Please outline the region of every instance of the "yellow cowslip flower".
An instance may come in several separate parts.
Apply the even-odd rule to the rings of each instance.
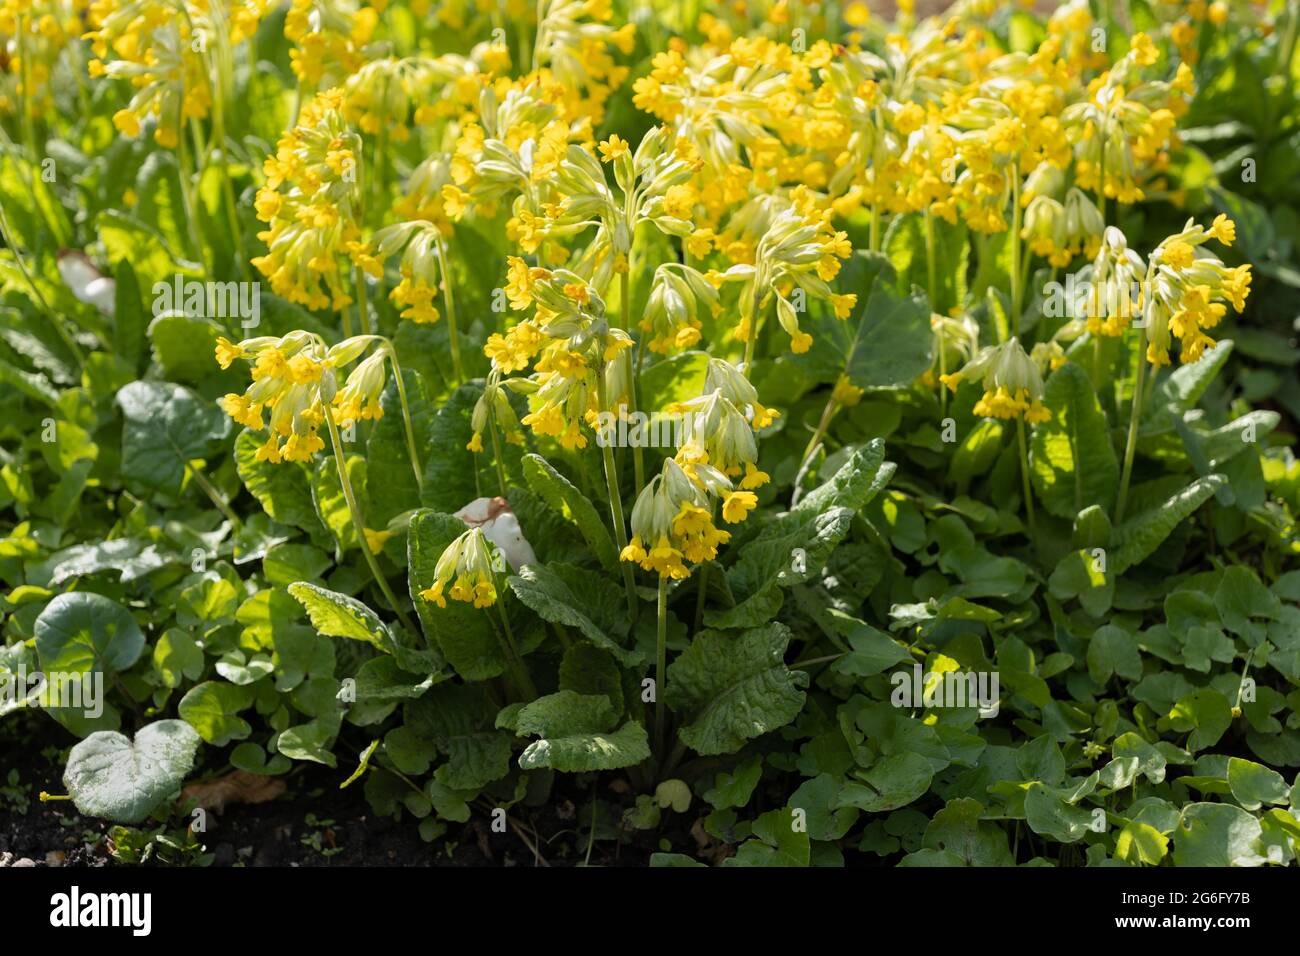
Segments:
[[[796,288],[806,308],[809,300],[829,302],[838,318],[846,318],[856,303],[856,295],[835,295],[825,277],[834,275],[838,268],[838,261],[852,252],[844,234],[831,228],[825,217],[809,210],[802,211],[795,205],[758,204],[740,212],[752,217],[740,227],[751,230],[756,224],[762,231],[756,245],[753,264],[734,265],[723,274],[724,281],[741,283],[739,308],[742,318],[735,332],[737,338],[748,343],[756,332],[754,322],[771,301],[775,298],[778,322],[790,337],[792,352],[805,353],[811,345],[811,336],[800,329],[798,316],[799,310],[792,298]]]
[[[442,317],[434,302],[439,293],[440,281],[446,281],[441,271],[445,254],[439,246],[444,240],[444,229],[429,221],[418,220],[394,224],[377,231],[368,245],[369,254],[376,264],[374,275],[383,275],[379,265],[401,250],[400,282],[388,293],[393,302],[402,308],[401,317],[422,324],[436,323]]]
[[[647,334],[646,347],[660,355],[676,350],[692,348],[700,342],[702,323],[699,316],[706,310],[714,318],[722,311],[718,292],[699,271],[679,263],[664,263],[656,269],[643,315],[639,326]]]
[[[1141,308],[1142,282],[1146,267],[1137,253],[1128,248],[1125,235],[1115,227],[1106,227],[1103,240],[1093,261],[1077,273],[1078,286],[1082,291],[1082,302],[1072,305],[1083,307],[1084,315],[1074,317],[1086,319],[1086,330],[1095,335],[1118,336],[1123,334]]]
[[[129,80],[134,90],[128,106],[114,113],[113,124],[124,136],[137,137],[150,117],[155,121],[154,140],[164,148],[175,148],[187,120],[207,118],[216,97],[224,101],[230,91],[214,88],[212,80],[227,75],[218,65],[229,61],[232,48],[250,37],[271,6],[269,0],[222,0],[212,5],[185,0],[177,4],[154,0],[93,0],[88,7],[89,30],[85,35],[94,56],[87,65],[90,76]]]
[[[1093,259],[1099,251],[1105,224],[1101,213],[1085,192],[1073,186],[1066,192],[1064,204],[1047,194],[1035,195],[1027,201],[1021,237],[1027,239],[1032,253],[1047,259],[1053,267],[1066,267],[1078,254]]]
[[[662,578],[683,579],[691,575],[688,565],[716,559],[718,546],[730,540],[730,533],[716,528],[713,523],[710,495],[671,458],[665,458],[661,473],[650,479],[634,504],[631,518],[632,538],[620,555],[621,560],[636,563],[645,570],[654,572]],[[733,514],[744,502],[731,505]],[[717,480],[726,485],[726,479],[718,473]]]
[[[372,344],[383,341],[376,336],[356,336],[329,348],[316,336],[299,330],[282,337],[261,336],[234,343],[220,337],[216,347],[217,360],[225,369],[236,359],[252,361],[250,386],[242,393],[229,393],[220,400],[221,408],[236,422],[254,431],[268,429],[268,436],[256,454],[257,460],[279,463],[283,461],[309,462],[326,445],[318,433],[328,413],[343,428],[359,419],[376,419],[383,414],[378,400],[385,383],[385,363],[389,358],[387,342],[357,365],[340,390],[337,385],[337,370],[360,357]]]
[[[942,376],[942,382],[955,392],[961,381],[980,379],[985,393],[972,409],[977,415],[1007,419],[1021,417],[1030,424],[1044,422],[1051,418],[1051,412],[1042,403],[1044,384],[1039,369],[1014,336],[1004,343],[984,347],[958,371]]]
[[[501,563],[480,529],[472,528],[461,534],[444,549],[435,566],[433,584],[419,592],[422,598],[445,609],[447,595],[454,600],[472,604],[477,608],[491,607],[497,600],[496,567]]]
[[[683,416],[682,439],[675,458],[689,476],[697,465],[709,465],[731,480],[740,479],[739,488],[747,492],[770,482],[770,476],[757,467],[758,454],[754,431],[771,423],[776,413],[759,404],[756,388],[734,366],[720,359],[711,358],[707,366],[703,391],[698,397],[669,406],[666,411]]]
[[[974,357],[979,347],[979,324],[971,317],[965,313],[954,316],[931,315],[933,361],[930,368],[922,378],[927,388],[942,387],[940,379],[950,369],[957,369]]]
[[[291,42],[290,55],[292,72],[306,85],[319,86],[339,82],[362,67],[365,61],[364,47],[368,44],[378,22],[379,11],[373,7],[362,5],[354,0],[292,0],[285,21],[285,37]]]
[[[1221,213],[1207,230],[1189,219],[1182,232],[1164,239],[1151,254],[1143,307],[1148,343],[1146,357],[1154,365],[1168,364],[1171,335],[1180,339],[1180,361],[1193,363],[1216,342],[1205,333],[1220,322],[1229,304],[1239,313],[1244,307],[1251,280],[1251,264],[1229,267],[1202,247],[1212,238],[1228,246],[1235,240],[1235,224]]]
[[[1061,114],[1061,127],[1074,147],[1076,184],[1087,191],[1102,188],[1106,196],[1128,205],[1144,198],[1144,182],[1167,166],[1167,153],[1178,118],[1187,111],[1187,101],[1193,91],[1190,69],[1181,63],[1174,81],[1141,80],[1141,71],[1157,61],[1155,46],[1146,34],[1136,34],[1129,52],[1110,69],[1089,84],[1087,99],[1064,108]]]
[[[266,183],[258,193],[257,211],[270,227],[257,235],[267,244],[268,252],[251,261],[270,281],[273,292],[312,309],[343,309],[353,301],[345,289],[339,260],[345,256],[372,275],[379,269],[361,238],[359,215],[361,196],[357,166],[361,158],[361,141],[342,118],[343,92],[337,89],[320,94],[302,109],[297,124],[280,139],[276,154],[264,160]]]

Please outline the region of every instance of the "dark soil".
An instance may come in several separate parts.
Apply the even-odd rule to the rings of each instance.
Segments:
[[[300,763],[284,779],[288,788],[280,798],[258,805],[229,805],[219,814],[208,814],[206,830],[186,839],[187,818],[176,811],[167,822],[148,821],[135,827],[143,844],[148,833],[164,832],[174,840],[192,843],[191,852],[154,853],[153,862],[207,866],[568,866],[582,863],[587,856],[592,792],[552,793],[540,807],[511,807],[507,833],[492,832],[490,817],[476,809],[468,824],[448,824],[446,833],[429,843],[421,839],[417,820],[404,811],[401,820],[378,816],[368,804],[360,781],[345,790],[338,789],[348,771]],[[13,714],[0,731],[0,866],[63,866],[92,867],[124,865],[112,852],[111,823],[81,816],[70,801],[40,802],[40,791],[63,794],[62,769],[73,738],[42,715]],[[632,795],[609,792],[600,795],[600,822],[590,855],[591,865],[645,866],[656,840],[668,835],[678,847],[695,846],[685,826],[661,828],[654,834],[619,833],[612,826],[633,801]]]

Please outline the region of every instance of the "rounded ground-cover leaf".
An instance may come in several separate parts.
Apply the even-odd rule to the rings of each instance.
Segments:
[[[128,824],[139,823],[178,789],[191,768],[201,738],[184,720],[169,719],[152,723],[141,729],[132,741],[120,733],[104,731],[94,733],[73,747],[62,780],[80,813]]]
[[[174,495],[181,490],[188,461],[212,454],[216,442],[225,438],[229,430],[229,420],[217,406],[202,402],[184,387],[170,383],[136,381],[125,386],[117,392],[117,402],[125,416],[122,437],[122,475],[152,489]]]
[[[72,592],[56,596],[43,610],[35,623],[36,647],[41,666],[46,673],[59,672],[88,673],[94,671],[109,673],[128,669],[138,660],[145,643],[144,635],[129,612],[114,601],[101,595],[88,592]]]
[[[1256,851],[1262,832],[1261,823],[1251,814],[1231,804],[1193,803],[1184,807],[1174,834],[1174,862],[1176,866],[1218,867],[1233,866],[1259,866],[1265,861]]]
[[[250,706],[253,701],[253,694],[250,688],[218,681],[206,681],[190,689],[178,704],[178,713],[208,744],[221,747],[230,741],[247,737],[252,729],[249,723],[238,716],[239,712]]]

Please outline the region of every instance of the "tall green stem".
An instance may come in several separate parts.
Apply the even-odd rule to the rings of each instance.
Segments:
[[[504,498],[508,498],[507,483],[503,462],[503,457],[498,432],[495,408],[489,404],[488,421],[490,438],[492,445],[495,467],[499,483],[500,495]]]
[[[933,215],[927,206],[924,216],[925,237],[927,258],[927,271],[929,303],[932,312],[938,312],[936,245]]]
[[[451,277],[449,273],[444,239],[439,235],[436,244],[448,322],[448,332],[455,385],[460,385],[464,380],[460,353],[456,314]]]
[[[630,333],[633,325],[631,307],[630,284],[630,269],[620,275],[621,306],[624,316],[624,330]],[[634,415],[637,410],[637,374],[633,373],[631,354],[630,350],[625,349],[619,360],[625,363],[625,370],[629,383],[629,411]],[[635,485],[638,496],[644,487],[645,483],[643,450],[640,443],[633,443],[633,449]],[[637,372],[639,374],[639,361]]]
[[[620,553],[620,564],[623,576],[630,616],[635,621],[638,607],[635,590],[635,584],[630,563],[621,560],[622,551],[627,547],[628,541],[616,466],[611,445],[607,442],[601,442],[598,436],[610,502],[611,515],[616,544]],[[607,393],[603,368],[596,370],[598,405],[602,411],[608,411]]]
[[[1017,436],[1019,448],[1022,483],[1029,532],[1032,540],[1035,533],[1035,516],[1031,482],[1030,480],[1028,450],[1025,431],[1025,426],[1023,418],[1017,418]]]
[[[658,583],[657,610],[655,701],[655,754],[662,760],[664,755],[667,733],[665,703],[666,644],[667,636],[667,602],[668,578],[660,575]]]
[[[513,638],[513,634],[503,602],[498,599],[497,606],[503,630],[501,644],[517,690],[529,701],[536,699],[539,695],[535,685]],[[504,594],[504,587],[498,582],[498,594]]]
[[[1018,165],[1012,169],[1012,186],[1013,220],[1011,235],[1012,249],[1011,300],[1011,314],[1008,321],[1014,335],[1020,335],[1021,315],[1023,296],[1023,277],[1021,273],[1021,225],[1022,219],[1020,197],[1020,174]]]
[[[371,551],[365,532],[364,518],[358,505],[348,471],[342,443],[331,411],[327,408],[325,418],[331,441],[338,476],[360,549],[378,586],[405,628],[412,634],[418,633],[405,613],[378,565],[375,555]]]
[[[1128,490],[1130,485],[1138,432],[1143,405],[1143,394],[1146,372],[1146,333],[1144,325],[1140,330],[1137,354],[1137,369],[1135,375],[1135,384],[1120,485],[1117,498],[1115,521],[1117,525],[1122,522],[1126,510]]]
[[[391,342],[384,340],[393,371],[403,419],[407,448],[418,489],[423,477],[413,429],[413,423],[408,401],[401,369]]]

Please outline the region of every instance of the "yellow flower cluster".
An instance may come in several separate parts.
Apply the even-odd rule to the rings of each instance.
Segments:
[[[1220,323],[1229,303],[1237,313],[1243,309],[1251,281],[1251,264],[1230,267],[1201,247],[1211,239],[1229,246],[1235,239],[1235,225],[1221,213],[1207,230],[1189,220],[1183,231],[1162,241],[1150,257],[1150,274],[1144,311],[1148,344],[1146,357],[1154,365],[1168,364],[1171,334],[1179,339],[1181,362],[1194,362],[1215,342],[1205,332]]]
[[[95,56],[87,62],[88,74],[129,80],[135,91],[128,105],[113,115],[114,126],[127,137],[137,137],[150,117],[155,119],[154,140],[165,148],[176,148],[183,128],[189,120],[206,118],[221,90],[214,89],[213,77],[228,76],[229,49],[250,38],[271,5],[270,0],[218,0],[212,3],[172,3],[161,0],[92,0],[87,11],[91,29],[85,35]]]
[[[1051,420],[1051,411],[1041,402],[1044,387],[1041,372],[1036,362],[1024,350],[1014,335],[1006,343],[984,347],[958,371],[942,376],[942,382],[954,391],[963,380],[980,379],[985,392],[972,409],[976,415],[1006,419],[1021,418],[1032,424]]]
[[[0,114],[17,113],[21,102],[26,102],[33,118],[43,116],[53,105],[51,77],[64,51],[80,34],[87,0],[0,0]]]
[[[268,245],[267,253],[252,260],[255,267],[268,278],[275,293],[313,309],[343,309],[353,301],[345,288],[339,259],[345,255],[369,274],[378,274],[380,267],[369,255],[359,226],[361,140],[343,119],[344,91],[335,89],[319,95],[303,107],[297,124],[281,138],[275,155],[266,157],[263,170],[267,182],[256,195],[257,216],[270,227],[257,235]]]
[[[256,454],[257,461],[309,461],[326,445],[318,433],[328,414],[336,425],[345,427],[359,420],[375,420],[384,414],[379,400],[385,384],[385,361],[389,358],[386,345],[361,360],[338,388],[338,370],[359,358],[372,345],[381,341],[375,336],[356,336],[331,347],[307,332],[295,331],[283,337],[255,337],[235,343],[219,337],[215,355],[223,370],[239,359],[249,361],[252,381],[246,392],[226,394],[221,401],[222,408],[234,421],[254,431],[268,429],[268,436]]]
[[[446,608],[446,597],[470,604],[477,608],[491,607],[498,599],[492,549],[482,531],[476,527],[463,533],[444,549],[435,566],[433,584],[419,593],[422,598],[441,607]]]

